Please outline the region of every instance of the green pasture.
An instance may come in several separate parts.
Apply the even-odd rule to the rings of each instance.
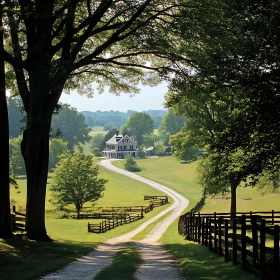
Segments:
[[[170,203],[161,207],[154,208],[154,210],[145,214],[144,219],[125,225],[113,229],[103,234],[87,233],[87,222],[98,223],[98,220],[55,219],[56,214],[50,215],[55,210],[54,206],[48,201],[51,193],[47,188],[47,196],[46,207],[47,213],[46,224],[47,232],[54,242],[36,242],[25,240],[19,237],[11,239],[0,239],[0,270],[1,280],[12,279],[33,279],[39,276],[55,270],[81,256],[85,255],[91,251],[100,243],[105,241],[110,238],[122,235],[134,229],[151,217],[168,207]],[[99,176],[108,180],[103,197],[94,205],[107,207],[112,206],[148,205],[148,201],[144,201],[144,195],[162,195],[162,193],[152,188],[145,184],[120,175],[99,166],[100,170]],[[26,199],[26,178],[21,176],[18,180],[19,189],[15,189],[11,186],[11,199],[16,200],[17,209],[24,208]],[[50,174],[48,187],[51,183],[51,174]],[[91,202],[86,205],[91,206]],[[171,203],[173,199],[169,199]]]
[[[51,215],[47,216],[46,223],[48,233],[55,241],[51,243],[38,243],[17,238],[5,240],[0,239],[0,271],[1,279],[33,279],[38,276],[57,269],[78,257],[87,254],[99,244],[112,237],[116,237],[134,229],[146,220],[170,205],[156,208],[151,212],[146,214],[145,219],[114,229],[103,234],[94,234],[86,231],[88,220],[54,219]],[[178,262],[184,274],[192,279],[223,279],[227,280],[240,279],[257,279],[254,275],[246,273],[240,266],[232,266],[231,262],[226,262],[203,246],[186,240],[177,233],[177,219],[163,235],[160,241],[173,255]],[[200,200],[203,191],[196,180],[196,163],[182,163],[171,156],[137,160],[138,164],[142,171],[136,174],[170,187],[186,197],[190,200],[190,205],[183,211],[186,212]],[[94,206],[114,206],[145,205],[143,198],[144,194],[153,195],[162,194],[144,184],[100,167],[100,177],[109,179],[104,196]],[[280,194],[267,194],[263,197],[256,188],[239,188],[238,193],[238,211],[263,210],[277,210],[277,202]],[[126,248],[116,256],[111,267],[101,272],[97,277],[109,276],[111,272],[117,269],[121,275],[123,270],[129,271],[126,277],[131,277],[131,273],[139,264],[139,258],[131,248]],[[229,212],[230,199],[208,198],[202,212]],[[25,178],[20,178],[19,183],[19,190],[11,189],[11,198],[16,200],[20,203],[25,204]],[[133,238],[136,240],[142,240],[157,223],[154,223]],[[122,268],[120,262],[131,255],[136,261]],[[124,161],[113,161],[114,165],[123,168]],[[55,208],[48,201],[46,205],[48,211]],[[50,197],[49,190],[46,198]],[[99,220],[92,220],[93,224]]]
[[[108,180],[104,194],[104,196],[97,201],[93,206],[101,207],[118,206],[133,206],[146,205],[150,202],[144,200],[144,195],[163,195],[163,193],[159,191],[148,186],[148,185],[108,170],[100,166],[99,167],[100,174],[97,176]],[[11,199],[16,201],[17,208],[25,208],[26,198],[26,178],[22,177],[17,180],[19,186],[18,190],[11,186]],[[50,174],[48,181],[47,191],[46,198],[46,211],[54,210],[55,206],[49,201],[51,197],[51,193],[50,188],[52,179]],[[92,206],[92,203],[86,203],[85,206]]]
[[[178,161],[174,157],[171,156],[159,157],[144,159],[140,159],[136,161],[141,170],[142,171],[136,174],[159,183],[171,188],[184,196],[189,199],[190,203],[189,206],[191,207],[195,205],[200,199],[202,195],[202,189],[200,185],[196,182],[196,163],[186,163]],[[118,167],[124,169],[124,161],[113,161],[112,164]]]

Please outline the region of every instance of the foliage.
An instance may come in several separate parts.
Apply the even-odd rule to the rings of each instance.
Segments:
[[[155,145],[153,148],[152,154],[158,156],[165,156],[166,154],[166,147],[163,145]]]
[[[142,170],[137,166],[137,163],[133,158],[131,154],[128,154],[125,159],[125,161],[124,166],[126,170],[134,172],[138,172]]]
[[[51,185],[52,197],[53,197],[52,202],[56,205],[63,208],[65,205],[74,204],[78,216],[85,202],[89,201],[93,202],[100,198],[105,188],[104,186],[107,180],[103,179],[98,179],[97,176],[99,172],[97,167],[93,167],[92,159],[93,160],[92,155],[84,154],[79,152],[72,154],[68,152],[61,156],[60,160],[54,169],[52,187]]]
[[[67,150],[67,142],[61,139],[52,139],[50,142],[49,161],[49,171],[50,171],[55,167],[59,160],[60,155],[65,153]]]
[[[182,70],[178,71],[170,87],[174,93],[167,103],[185,103],[186,98],[192,100],[189,104],[189,112],[187,117],[195,118],[191,112],[208,111],[209,116],[205,119],[214,129],[215,134],[209,146],[212,150],[227,154],[233,153],[237,150],[243,150],[246,158],[246,172],[248,176],[255,176],[261,173],[264,168],[272,167],[277,164],[279,155],[279,125],[280,121],[279,98],[279,80],[276,73],[279,73],[279,55],[276,50],[279,43],[279,27],[276,23],[276,18],[279,18],[279,1],[267,1],[257,5],[251,1],[217,1],[196,1],[202,7],[192,14],[192,19],[187,24],[185,20],[180,21],[182,39],[178,48],[179,52],[190,59],[192,66],[192,71],[188,71],[189,63]],[[187,18],[190,13],[188,9],[182,10],[182,18]],[[209,130],[209,136],[214,131]],[[194,48],[199,44],[200,48]]]
[[[94,148],[92,151],[93,155],[96,157],[101,157],[103,155],[99,148]]]
[[[26,128],[23,134],[22,153],[25,159],[27,170],[27,185],[28,191],[27,200],[28,210],[26,220],[27,237],[36,240],[48,240],[45,226],[44,213],[44,207],[48,170],[49,138],[52,116],[63,91],[70,93],[72,89],[77,89],[79,93],[92,97],[93,91],[91,85],[95,81],[98,85],[98,91],[102,92],[105,86],[109,86],[109,91],[118,94],[122,92],[138,92],[137,86],[141,81],[143,85],[155,85],[161,81],[163,74],[172,67],[175,56],[170,54],[174,49],[173,42],[167,34],[166,30],[170,31],[181,1],[167,2],[162,0],[104,1],[87,1],[83,0],[71,1],[31,1],[7,0],[4,7],[5,45],[3,56],[7,64],[8,71],[16,78],[10,82],[10,88],[17,88],[22,99],[27,116]],[[67,139],[71,148],[71,142]]]
[[[127,120],[131,115],[131,114],[136,112],[137,111],[129,110],[127,112],[113,111],[115,110],[105,111],[99,111],[99,110],[95,112],[88,111],[84,111],[80,112],[84,115],[85,115],[87,124],[91,127],[94,126],[100,126],[104,127],[107,123],[113,124],[113,127],[119,128],[125,124]],[[158,127],[161,122],[163,117],[166,113],[166,110],[146,110],[144,112],[150,115],[154,120],[154,128],[158,128]]]
[[[108,124],[107,122],[104,126],[104,131],[108,131],[114,128],[114,123],[110,122]]]
[[[21,150],[20,145],[21,147],[22,136],[18,136],[18,137],[10,139],[10,164],[11,168],[16,175],[21,175],[26,173],[24,161],[24,158],[22,157]]]
[[[52,129],[55,130],[60,129],[62,135],[62,139],[67,142],[67,148],[71,151],[73,151],[75,146],[80,143],[84,143],[90,140],[88,133],[90,132],[90,128],[86,124],[84,115],[80,114],[76,109],[72,107],[68,104],[62,104],[61,108],[58,114],[53,116],[52,123]]]
[[[131,115],[127,121],[125,125],[130,132],[136,139],[138,147],[141,147],[144,143],[144,137],[153,133],[154,126],[154,122],[152,118],[146,113],[142,112],[136,112]]]
[[[181,130],[184,125],[184,124],[186,121],[186,117],[181,115],[178,116],[174,114],[172,110],[169,110],[165,116],[160,124],[158,129],[160,137],[162,138],[165,145],[167,145],[169,142],[169,138],[170,136],[175,134]]]
[[[92,135],[91,145],[91,149],[97,148],[101,149],[103,148],[103,144],[102,143],[104,138],[104,134],[100,133],[95,134],[93,137]]]
[[[187,134],[182,131],[170,136],[170,142],[169,140],[170,145],[173,145],[172,150],[172,154],[179,160],[183,160],[185,161],[193,159],[197,150],[192,140],[190,142],[190,140]]]
[[[24,116],[22,114],[23,104],[21,99],[19,98],[21,97],[17,97],[10,96],[7,100],[8,109],[9,123],[9,134],[11,139],[11,137],[13,138],[17,137],[22,134],[21,128],[24,126],[22,122],[24,118]]]

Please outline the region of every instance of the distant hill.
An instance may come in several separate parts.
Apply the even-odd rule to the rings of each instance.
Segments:
[[[123,112],[110,110],[111,111],[98,111],[94,112],[88,111],[83,111],[79,113],[81,113],[86,117],[86,121],[89,127],[90,126],[102,126],[107,128],[108,130],[115,127],[119,128],[126,123],[126,121],[130,116],[132,114],[137,111],[129,110],[127,112]],[[167,112],[167,110],[146,110],[142,112],[144,112],[150,115],[154,120],[154,127],[157,129],[163,118]]]

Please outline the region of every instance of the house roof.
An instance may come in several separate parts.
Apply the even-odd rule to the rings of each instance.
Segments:
[[[106,144],[116,144],[124,138],[128,138],[135,143],[137,143],[127,135],[124,136],[120,134],[117,135],[116,133],[112,138],[107,141]]]

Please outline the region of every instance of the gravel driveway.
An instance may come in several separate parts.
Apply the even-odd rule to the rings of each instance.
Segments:
[[[187,199],[181,195],[165,186],[144,178],[133,173],[117,168],[111,164],[112,159],[100,161],[100,165],[106,168],[147,184],[152,187],[164,193],[173,198],[173,204],[132,231],[119,237],[113,238],[100,245],[91,253],[71,263],[62,269],[47,275],[41,278],[43,280],[57,279],[61,280],[76,279],[92,280],[100,271],[108,266],[112,263],[114,255],[129,242],[130,246],[132,243],[140,254],[143,262],[134,275],[137,280],[145,280],[158,279],[165,280],[172,279],[181,280],[185,279],[181,274],[176,263],[168,252],[157,242],[162,235],[175,219],[179,216],[189,203]],[[157,224],[146,237],[143,241],[136,242],[129,240],[134,236],[140,232],[149,225],[164,215],[171,210],[169,215],[162,221]]]

